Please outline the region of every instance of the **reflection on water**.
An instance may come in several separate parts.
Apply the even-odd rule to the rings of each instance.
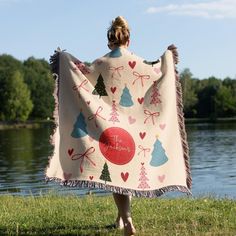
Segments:
[[[33,192],[38,188],[44,187],[42,183],[43,175],[43,171],[45,167],[45,163],[46,157],[51,152],[51,148],[48,142],[48,138],[50,134],[50,129],[48,126],[47,128],[35,129],[24,129],[6,130],[0,131],[0,189],[2,193],[6,191],[14,193],[19,193],[24,194],[32,190]]]
[[[236,123],[232,124],[197,124],[187,126],[188,137],[190,149],[193,184],[193,194],[199,194],[206,195],[207,193],[221,196],[236,197]]]
[[[186,126],[187,130],[190,149],[191,161],[191,166],[193,181],[193,187],[192,191],[194,195],[210,195],[223,197],[226,196],[236,198],[236,123],[234,124],[190,124]],[[24,195],[33,194],[37,195],[46,192],[51,189],[62,192],[67,192],[69,188],[63,188],[53,183],[47,184],[44,183],[44,171],[48,162],[47,157],[52,152],[52,148],[48,141],[52,130],[51,126],[47,126],[37,129],[26,129],[4,130],[0,130],[0,194],[10,193]],[[79,190],[75,189],[72,191],[81,194],[86,194],[88,190]]]

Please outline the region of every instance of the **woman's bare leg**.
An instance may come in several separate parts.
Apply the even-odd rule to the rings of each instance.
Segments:
[[[124,224],[122,219],[118,211],[116,222],[115,221],[116,228],[121,229],[123,229],[124,228]]]
[[[131,196],[114,193],[113,192],[113,197],[115,202],[118,209],[118,217],[121,217],[122,221],[123,219],[124,229],[124,235],[127,236],[134,235],[135,231],[135,229],[132,223],[131,212]],[[120,223],[120,218],[119,221]]]

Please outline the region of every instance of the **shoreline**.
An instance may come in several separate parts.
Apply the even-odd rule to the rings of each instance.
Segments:
[[[235,122],[236,124],[236,117],[227,117],[223,118],[219,118],[215,119],[207,118],[185,118],[185,123],[187,124],[202,123],[229,123]]]
[[[52,125],[54,125],[54,121],[52,120],[28,120],[30,121],[20,122],[12,122],[8,121],[4,122],[0,122],[0,130],[14,129],[29,128],[41,128],[45,126]],[[229,117],[225,118],[218,118],[214,120],[213,120],[209,118],[185,118],[185,124],[191,124],[210,123],[212,124],[217,123],[236,123],[236,117],[232,117],[228,118]]]
[[[18,122],[0,122],[0,130],[14,129],[29,128],[41,128],[50,125],[54,125],[54,124],[53,120],[30,120],[32,121]]]

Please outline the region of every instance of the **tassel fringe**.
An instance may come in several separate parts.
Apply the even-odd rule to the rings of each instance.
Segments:
[[[144,197],[151,198],[158,197],[162,195],[167,192],[176,191],[178,191],[191,195],[191,193],[187,187],[178,185],[173,185],[154,190],[137,190],[118,187],[101,183],[91,181],[73,180],[62,180],[58,178],[52,177],[54,178],[49,178],[47,177],[45,178],[46,182],[54,181],[60,183],[61,186],[66,187],[86,188],[89,189],[101,189],[106,191],[110,191],[116,193],[125,195],[129,195],[137,197]]]
[[[176,91],[177,105],[178,121],[179,127],[182,144],[182,145],[184,156],[186,171],[187,175],[186,184],[189,190],[189,192],[192,186],[192,181],[190,168],[189,157],[189,148],[187,140],[187,135],[185,130],[185,126],[183,109],[182,90],[178,71],[176,65],[178,62],[179,61],[177,49],[173,44],[172,47],[174,47],[174,52],[171,50],[175,67],[175,71]]]

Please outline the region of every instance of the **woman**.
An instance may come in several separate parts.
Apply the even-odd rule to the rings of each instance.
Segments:
[[[123,17],[119,16],[112,22],[112,23],[107,33],[108,45],[109,49],[113,51],[118,48],[121,47],[127,48],[129,46],[130,40],[130,32],[129,27],[126,21]],[[114,200],[116,204],[118,211],[118,216],[116,222],[117,227],[121,229],[124,228],[124,235],[134,235],[135,233],[135,229],[132,222],[130,207],[131,201],[131,196],[114,193],[113,194]]]
[[[135,235],[135,228],[132,222],[131,211],[131,196],[157,197],[168,191],[179,191],[190,194],[191,180],[189,164],[188,148],[182,111],[181,88],[175,69],[173,61],[177,64],[178,56],[175,46],[171,45],[159,61],[149,62],[126,50],[130,42],[130,31],[126,20],[119,15],[112,23],[107,33],[108,46],[112,51],[96,60],[88,67],[68,53],[58,52],[52,59],[52,65],[59,78],[58,85],[59,90],[54,94],[57,102],[55,117],[58,125],[53,136],[54,152],[46,172],[46,181],[56,180],[65,186],[74,187],[98,188],[112,191],[118,214],[116,222],[117,227],[124,230],[124,236]]]
[[[120,47],[127,48],[129,48],[128,47],[130,43],[130,32],[129,27],[127,21],[121,16],[119,16],[113,20],[111,25],[107,33],[108,45],[109,49],[113,51]],[[123,195],[115,193],[113,193],[113,195],[116,205],[118,209],[118,216],[116,222],[117,227],[122,229],[124,226],[124,235],[134,235],[135,231],[135,229],[133,225],[132,220],[130,208],[131,202],[131,196]],[[172,52],[175,56],[175,62],[177,65],[178,61],[178,54],[175,46],[173,45],[172,45],[167,48],[170,50],[172,50]]]

